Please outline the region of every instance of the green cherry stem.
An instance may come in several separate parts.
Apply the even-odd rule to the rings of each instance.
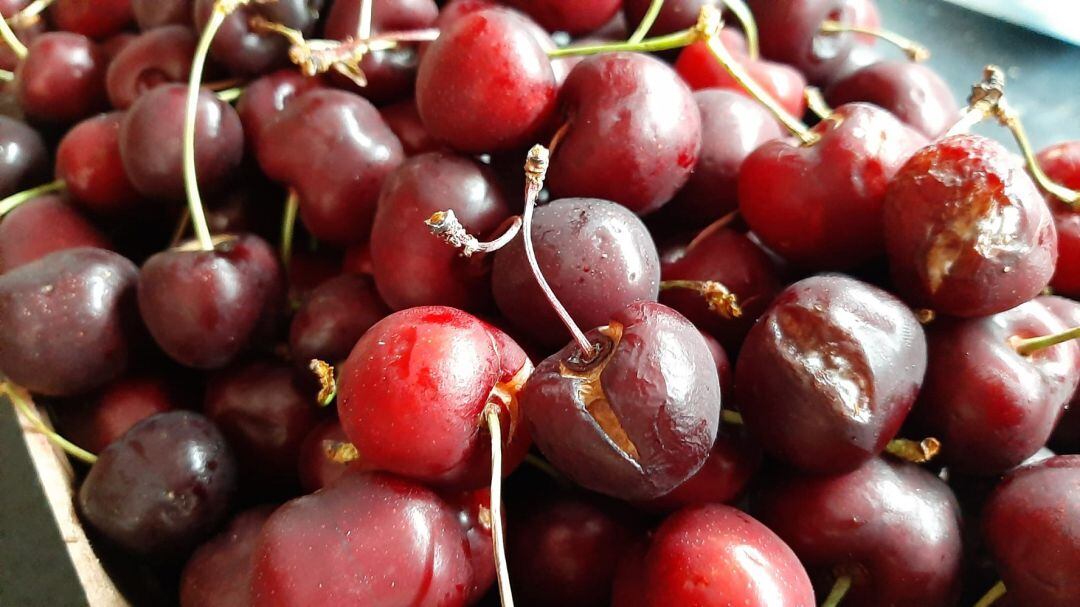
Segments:
[[[739,22],[745,35],[747,44],[747,55],[752,60],[757,60],[760,54],[759,47],[759,36],[756,22],[748,5],[742,0],[722,0],[724,5],[735,17]]]
[[[35,0],[6,20],[15,27],[23,26],[24,27],[32,25],[40,20],[40,14],[52,4],[55,0]]]
[[[13,81],[15,76],[13,71],[6,70],[0,69],[0,82],[9,82]]]
[[[23,203],[43,195],[66,190],[66,184],[61,180],[57,180],[13,194],[1,200],[0,201],[0,217],[2,217]]]
[[[238,86],[220,90],[215,92],[217,98],[226,103],[231,103],[240,98],[244,91],[244,87]]]
[[[664,4],[664,0],[652,0],[642,20],[627,41],[631,43],[638,43],[645,39],[649,31],[654,24]]]
[[[284,208],[281,231],[280,254],[283,265],[288,268],[292,255],[296,221],[298,212],[299,202],[299,196],[295,190],[290,189]]]
[[[988,607],[994,603],[999,599],[1006,594],[1007,590],[1003,582],[999,581],[982,597],[978,601],[973,607]]]
[[[18,38],[11,26],[6,19],[0,19],[0,36],[3,40],[16,56],[20,60],[24,59],[27,55],[28,49]]]
[[[885,447],[886,452],[898,458],[912,463],[921,464],[929,462],[940,452],[941,444],[939,440],[931,436],[921,441],[901,438],[890,440]]]
[[[822,24],[820,32],[826,34],[856,33],[881,39],[897,47],[906,54],[911,61],[918,62],[924,61],[930,57],[931,53],[927,47],[895,32],[878,28],[870,28],[851,25],[829,19]]]
[[[0,386],[0,393],[6,395],[20,414],[40,433],[45,436],[48,440],[68,454],[92,466],[97,460],[97,456],[77,446],[61,436],[46,424],[34,410],[32,401],[25,390],[8,382],[2,382]]]
[[[643,52],[657,52],[685,47],[699,39],[699,33],[694,29],[689,29],[666,35],[634,42],[629,41],[565,47],[548,51],[548,57],[554,59],[573,56],[581,56],[620,51]]]
[[[1042,169],[1037,160],[1033,149],[1017,112],[1002,99],[997,104],[994,110],[997,120],[1010,131],[1021,150],[1030,173],[1039,186],[1044,190],[1074,209],[1080,208],[1080,192],[1066,187],[1053,181]]]
[[[744,425],[744,420],[740,412],[729,409],[724,409],[721,413],[721,421],[726,424],[740,426]]]
[[[1049,335],[1029,338],[1025,339],[1014,336],[1009,340],[1010,345],[1020,354],[1026,356],[1030,355],[1042,349],[1063,343],[1080,337],[1080,327],[1075,327],[1062,332]]]
[[[852,584],[852,578],[848,575],[842,575],[837,578],[829,594],[822,603],[820,607],[837,607],[849,591]]]

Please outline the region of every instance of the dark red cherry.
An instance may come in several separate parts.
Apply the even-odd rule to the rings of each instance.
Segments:
[[[246,85],[243,92],[236,105],[236,109],[242,124],[248,148],[256,151],[262,147],[263,132],[276,121],[282,111],[298,96],[310,90],[322,88],[323,84],[321,79],[307,77],[293,69],[286,68],[272,72],[253,81]]]
[[[977,475],[998,474],[1018,465],[1046,443],[1066,404],[1070,401],[1080,378],[1077,366],[1078,348],[1072,341],[1041,349],[1026,355],[1020,354],[1009,341],[1013,338],[1030,338],[1062,332],[1068,327],[1040,302],[1028,302],[1008,311],[986,317],[970,319],[939,318],[928,326],[929,358],[926,377],[913,417],[920,427],[942,442],[941,456],[950,469]]]
[[[111,36],[100,42],[100,49],[104,52],[110,64],[115,58],[125,47],[136,39],[138,36],[135,32],[124,31]]]
[[[589,57],[573,68],[562,89],[561,103],[568,130],[553,154],[548,180],[552,195],[560,197],[595,197],[617,202],[640,214],[654,211],[670,200],[686,182],[696,163],[701,145],[701,120],[691,92],[674,71],[661,61],[643,54],[619,52]]]
[[[359,64],[367,81],[366,86],[358,87],[343,77],[336,79],[341,85],[360,94],[376,103],[381,104],[401,100],[412,91],[415,80],[418,61],[417,45],[405,43],[394,49],[367,52]],[[387,32],[398,32],[418,30],[432,27],[440,12],[434,0],[371,0],[371,30],[374,35]],[[337,0],[331,6],[324,27],[325,38],[337,40],[357,39],[359,29],[362,0]]]
[[[81,0],[56,0],[49,8],[49,18],[56,29],[81,34],[96,40],[104,39],[120,32],[133,23],[132,0],[96,0],[92,3]]]
[[[363,461],[348,463],[336,461],[330,457],[328,451],[338,444],[348,444],[348,439],[339,421],[335,419],[325,421],[312,429],[302,443],[299,458],[299,477],[301,485],[306,492],[312,493],[332,484],[352,467],[363,467]]]
[[[312,359],[319,359],[334,365],[345,360],[361,336],[377,322],[391,312],[379,296],[371,277],[351,274],[342,274],[319,285],[308,293],[292,320],[289,339],[289,350],[295,364],[305,370]]]
[[[765,57],[791,65],[804,74],[811,83],[819,84],[827,80],[832,73],[842,65],[854,46],[856,38],[854,34],[825,34],[821,32],[822,25],[828,20],[852,24],[860,12],[851,0],[792,0],[785,2],[775,2],[771,0],[748,0],[759,30],[761,51]]]
[[[955,316],[981,316],[1007,310],[1035,297],[1047,285],[1053,273],[1057,256],[1057,238],[1051,213],[1019,159],[995,141],[975,135],[956,135],[936,142],[917,152],[896,174],[888,188],[884,208],[885,237],[892,277],[897,291],[908,303]]]
[[[189,27],[193,26],[193,14],[194,0],[130,0],[134,17],[141,31],[148,31],[152,29],[169,25],[183,25]]]
[[[5,216],[0,224],[0,272],[7,272],[58,251],[83,247],[92,247],[102,249],[112,249],[109,239],[60,196],[47,195],[24,202]]]
[[[41,136],[37,131],[24,123],[8,116],[0,116],[0,147],[4,152],[4,162],[0,164],[0,197],[6,197],[22,190],[40,184],[49,178],[49,153]]]
[[[582,198],[555,200],[537,209],[534,218],[533,238],[538,264],[555,294],[576,322],[585,327],[600,327],[634,301],[656,301],[660,275],[658,254],[645,225],[625,208],[605,200]],[[548,346],[555,346],[566,341],[569,335],[544,297],[529,268],[522,240],[518,238],[497,253],[492,271],[492,280],[496,302],[500,310],[518,331],[532,340]]]
[[[1067,454],[1080,453],[1080,399],[1075,392],[1056,426],[1050,440],[1050,444],[1057,452]],[[1062,297],[1052,296],[1050,297],[1040,297],[1035,300],[1042,304],[1059,318],[1068,327],[1080,326],[1080,302]],[[1080,365],[1080,356],[1076,360]]]
[[[212,533],[227,515],[236,479],[235,465],[225,439],[212,422],[197,413],[178,411],[155,415],[142,421],[101,453],[80,488],[78,502],[82,517],[100,534],[129,553],[141,555],[171,555],[182,554]]]
[[[390,607],[462,605],[470,589],[473,575],[466,549],[468,544],[453,510],[433,492],[420,485],[386,475],[350,472],[326,489],[292,501],[279,508],[266,523],[256,544],[252,596],[253,604],[269,607],[347,603]]]
[[[280,265],[275,251],[263,240],[253,235],[241,235],[225,241],[214,251],[200,251],[191,243],[156,254],[144,262],[139,288],[139,307],[144,321],[157,343],[171,358],[187,366],[206,369],[221,368],[250,346],[268,322],[276,317],[283,298],[284,288]]]
[[[650,36],[655,36],[672,33],[693,27],[697,23],[702,6],[719,6],[723,4],[717,0],[665,0],[655,21],[649,32]],[[648,10],[652,0],[623,0],[623,10],[628,28],[632,31],[642,20]]]
[[[444,152],[435,152],[410,158],[387,179],[380,196],[371,239],[371,257],[375,281],[381,295],[391,308],[400,309],[421,305],[446,305],[469,310],[481,310],[491,306],[490,267],[479,255],[474,259],[462,257],[459,250],[432,235],[424,221],[439,211],[452,210],[464,228],[481,239],[495,232],[511,214],[511,208],[502,196],[494,175],[487,169],[471,159]]]
[[[1070,297],[1080,297],[1080,213],[1048,193],[1045,197],[1052,213],[1058,238],[1058,259],[1050,285],[1056,293]],[[1058,143],[1039,153],[1037,161],[1043,170],[1054,182],[1073,189],[1080,188],[1080,141]]]
[[[525,455],[530,441],[518,417],[517,393],[532,367],[521,347],[499,330],[466,313],[447,307],[415,307],[388,316],[366,332],[341,368],[338,383],[338,407],[343,428],[359,452],[366,466],[457,489],[484,486],[491,475],[490,438],[482,428],[484,407],[491,401],[499,406],[504,447],[503,462],[504,474],[513,470]]]
[[[138,375],[120,378],[106,386],[92,398],[83,402],[73,402],[57,408],[59,426],[64,436],[93,453],[98,453],[119,439],[136,424],[150,416],[180,408],[181,404],[174,388],[162,376]]]
[[[754,499],[751,511],[794,550],[816,584],[819,596],[826,596],[837,578],[848,576],[852,584],[840,604],[852,607],[879,607],[885,605],[925,605],[929,607],[952,607],[958,603],[962,569],[961,515],[959,506],[948,486],[933,474],[910,463],[880,457],[869,460],[850,473],[836,476],[803,476],[796,473],[782,473],[768,479]]]
[[[289,42],[279,34],[258,32],[251,25],[253,17],[259,16],[268,21],[310,34],[316,25],[323,0],[276,0],[272,2],[242,3],[226,16],[213,41],[210,52],[211,57],[231,73],[242,76],[260,75],[273,69],[287,65]],[[209,19],[216,0],[195,0],[194,5],[195,23],[201,31]]]
[[[758,84],[789,113],[795,116],[802,116],[805,109],[804,90],[807,82],[799,72],[790,66],[765,60],[753,60],[739,53],[733,53],[747,73]],[[718,88],[734,91],[746,97],[751,96],[728,72],[717,60],[704,42],[696,42],[681,50],[674,68],[693,90]]]
[[[444,146],[432,137],[423,125],[416,107],[414,100],[408,100],[380,108],[380,112],[384,120],[400,141],[407,156],[417,155],[423,153],[443,150]]]
[[[821,138],[815,143],[803,146],[795,139],[771,140],[746,157],[739,174],[739,209],[746,222],[763,243],[795,264],[812,269],[848,269],[884,253],[885,241],[882,212],[886,190],[893,176],[916,150],[926,142],[924,137],[886,112],[868,104],[856,103],[837,108],[832,116],[811,129]]]
[[[896,434],[914,403],[927,366],[927,342],[916,316],[898,299],[876,287],[839,275],[824,275],[804,279],[782,291],[755,325],[744,342],[736,366],[736,398],[748,429],[767,453],[801,470],[818,473],[833,473],[851,470],[880,453]]]
[[[490,491],[487,487],[476,490],[442,496],[454,511],[467,543],[466,551],[473,574],[466,600],[466,605],[479,604],[495,581],[496,575],[494,548],[492,537],[492,524]]]
[[[491,8],[469,14],[441,27],[442,34],[427,50],[420,64],[416,84],[416,102],[424,127],[436,138],[463,152],[492,152],[508,150],[533,142],[548,123],[555,110],[557,88],[555,76],[545,51],[535,38],[529,20],[512,10]]]
[[[834,106],[858,101],[869,102],[884,108],[901,120],[929,138],[936,138],[948,129],[956,120],[959,113],[959,107],[946,82],[931,68],[921,63],[904,60],[883,60],[867,66],[832,84],[826,92],[827,101]]]
[[[239,607],[251,605],[251,585],[254,568],[254,552],[260,532],[274,510],[272,506],[261,506],[238,514],[221,533],[201,545],[192,555],[185,566],[180,579],[180,607]]]
[[[138,97],[152,88],[165,84],[187,82],[196,45],[195,35],[189,27],[172,25],[155,29],[141,34],[123,48],[110,63],[106,75],[106,86],[110,102],[116,109],[125,109],[131,106]]]
[[[311,291],[343,273],[342,266],[342,260],[340,252],[327,248],[317,249],[313,251],[309,248],[293,249],[286,271],[288,279],[288,300],[291,304],[300,305]]]
[[[119,111],[96,116],[80,122],[63,137],[56,152],[55,177],[63,181],[72,200],[82,208],[96,215],[119,215],[139,209],[142,198],[131,183],[124,168],[120,150],[120,131],[124,115]]]
[[[503,3],[514,7],[526,13],[548,32],[565,32],[573,36],[587,34],[599,29],[610,21],[617,13],[623,3],[622,0],[601,0],[590,2],[582,2],[575,0],[503,0]]]
[[[39,18],[31,23],[15,23],[9,24],[18,39],[25,45],[30,43],[35,38],[46,31],[47,23]],[[21,60],[7,44],[0,44],[0,69],[11,71],[16,69]],[[10,19],[29,5],[32,0],[0,0],[0,15]]]
[[[710,504],[684,509],[669,517],[656,531],[639,567],[642,594],[634,597],[632,602],[614,601],[614,607],[659,607],[673,605],[723,606],[727,605],[809,607],[816,605],[812,586],[805,570],[790,548],[764,525],[744,513],[726,505]]]
[[[29,43],[27,54],[16,70],[15,89],[16,98],[26,117],[33,122],[64,125],[73,123],[108,107],[105,85],[107,58],[102,50],[90,39],[78,34],[63,32],[49,32],[37,37]]]
[[[257,152],[260,165],[270,178],[287,184],[298,193],[300,217],[310,233],[321,241],[343,246],[369,239],[379,192],[387,176],[405,159],[401,145],[372,104],[360,96],[344,91],[317,88],[297,96],[288,102],[276,121],[262,131]]]
[[[9,379],[33,392],[56,397],[84,393],[108,383],[123,373],[132,357],[140,335],[134,299],[139,270],[127,259],[105,249],[78,248],[56,252],[0,276],[0,372]]]
[[[683,316],[661,304],[639,301],[614,314],[604,325],[587,333],[591,342],[599,346],[599,352],[587,361],[581,360],[577,344],[571,344],[539,364],[521,395],[522,409],[538,447],[553,465],[583,487],[623,499],[647,500],[670,492],[703,465],[716,437],[721,401],[716,365],[702,336]]]
[[[1005,584],[1007,595],[1017,605],[1036,605],[1048,607],[1067,607],[1074,604],[1080,593],[1080,530],[1077,523],[1080,518],[1080,456],[1071,455],[1054,457],[1035,464],[1019,468],[1009,474],[992,495],[983,512],[982,525],[987,544]]]
[[[171,200],[185,200],[182,165],[182,137],[188,86],[176,84],[166,84],[154,88],[141,95],[126,113],[120,131],[121,156],[129,178],[138,191],[147,197]],[[243,155],[243,131],[235,110],[208,91],[199,92],[196,116],[195,149],[196,172],[201,190],[212,193],[223,188],[233,177]]]

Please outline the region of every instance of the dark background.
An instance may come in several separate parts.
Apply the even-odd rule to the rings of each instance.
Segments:
[[[984,64],[996,63],[1006,70],[1008,77],[1007,94],[1013,106],[1020,110],[1036,149],[1060,141],[1080,138],[1080,48],[1013,25],[986,17],[938,0],[877,0],[885,26],[927,44],[934,51],[929,63],[950,82],[959,100],[965,99],[971,84],[980,78]],[[64,607],[87,604],[28,457],[10,406],[0,406],[0,607]],[[1010,143],[1008,132],[990,124],[978,127],[978,131]]]

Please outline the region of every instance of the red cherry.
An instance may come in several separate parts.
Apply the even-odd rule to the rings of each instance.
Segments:
[[[210,51],[211,57],[231,73],[242,76],[260,75],[273,69],[287,65],[289,42],[279,35],[257,31],[251,24],[254,16],[309,34],[314,30],[324,0],[276,0],[272,2],[255,2],[238,4],[235,9],[226,15],[220,28],[214,37]],[[209,20],[217,0],[194,0],[194,18],[197,29],[202,30]]]
[[[237,112],[242,124],[247,144],[250,149],[257,150],[263,147],[263,132],[273,124],[287,105],[300,95],[310,90],[323,88],[322,80],[306,77],[293,69],[282,69],[258,78],[244,87],[244,91],[236,105]]]
[[[795,116],[801,116],[805,110],[804,90],[807,82],[798,71],[786,65],[764,60],[752,60],[744,56],[736,55],[742,66],[753,80],[758,84],[789,113]],[[718,63],[705,42],[696,42],[681,50],[674,68],[693,90],[718,88],[730,90],[749,97],[749,93]]]
[[[169,83],[187,83],[196,44],[195,35],[189,27],[174,25],[158,28],[141,34],[121,49],[109,64],[106,74],[106,85],[110,102],[116,109],[125,109],[131,106],[138,97],[152,88]]]
[[[49,8],[49,17],[56,29],[81,34],[96,40],[105,39],[121,31],[133,22],[132,0],[96,0],[92,3],[81,0],[56,0]]]
[[[193,16],[194,0],[130,0],[135,20],[142,31],[149,31],[153,29],[169,25],[183,25],[187,27],[193,27]]]
[[[73,127],[60,142],[56,155],[56,177],[63,181],[74,202],[89,212],[99,215],[119,215],[136,210],[141,206],[142,198],[133,186],[124,169],[120,148],[120,131],[124,115],[120,112],[112,112],[87,119]]]
[[[253,576],[255,547],[261,530],[275,509],[269,506],[262,506],[239,513],[220,534],[207,541],[194,552],[183,569],[180,582],[180,607],[236,607],[251,604],[251,583]]]
[[[108,108],[105,85],[107,59],[104,53],[92,40],[78,34],[63,32],[49,32],[37,37],[29,43],[27,54],[16,70],[16,98],[27,118],[36,122],[64,125],[72,123]]]
[[[491,516],[491,496],[489,488],[482,488],[478,490],[444,496],[450,507],[454,509],[467,543],[467,553],[473,573],[472,579],[466,601],[469,605],[479,603],[491,588],[496,579],[495,555],[493,546]]]
[[[785,2],[775,2],[771,0],[747,0],[759,28],[761,51],[765,57],[791,65],[804,74],[811,83],[819,84],[825,81],[842,65],[854,46],[855,36],[851,34],[825,34],[821,32],[822,25],[828,20],[852,24],[863,9],[855,8],[862,3],[849,0],[792,0]]]
[[[1056,426],[1050,440],[1050,445],[1060,453],[1080,453],[1080,400],[1075,392]],[[1080,302],[1069,299],[1053,296],[1055,297],[1040,297],[1035,300],[1042,304],[1059,318],[1068,327],[1080,326]],[[1080,356],[1076,360],[1080,365]],[[1076,371],[1080,374],[1080,368]]]
[[[1080,296],[1080,224],[1080,213],[1048,193],[1045,198],[1052,213],[1058,238],[1058,259],[1050,285],[1057,293],[1070,297]],[[1073,189],[1080,188],[1080,142],[1062,142],[1038,153],[1038,164],[1052,181]]]
[[[718,0],[665,0],[649,33],[654,36],[672,33],[693,27],[696,23],[703,6],[719,6],[723,4]],[[637,27],[642,20],[649,8],[652,0],[623,0],[623,11],[628,27],[632,29]]]
[[[351,467],[363,467],[363,461],[348,463],[336,461],[328,456],[328,447],[349,442],[338,420],[328,420],[312,429],[302,443],[299,458],[299,479],[304,490],[310,494],[331,485]]]
[[[42,137],[36,130],[22,122],[6,116],[0,116],[0,145],[4,150],[4,161],[0,166],[0,197],[6,197],[25,189],[39,184],[47,180],[49,175],[49,153]]]
[[[573,36],[578,36],[592,32],[607,24],[618,12],[622,4],[622,0],[598,0],[591,2],[581,2],[577,0],[504,0],[504,4],[508,4],[526,13],[548,32],[565,32]]]
[[[90,402],[72,404],[59,409],[59,425],[64,434],[74,442],[92,452],[97,453],[118,440],[137,423],[153,415],[177,409],[180,405],[174,389],[164,377],[150,375],[121,378],[104,387]]]
[[[929,138],[936,138],[946,131],[956,120],[960,109],[947,84],[934,70],[923,64],[910,61],[885,60],[869,65],[832,84],[826,92],[827,101],[835,106],[858,101],[873,103],[885,109]]]
[[[350,274],[342,274],[321,284],[310,291],[298,309],[292,321],[289,338],[289,350],[296,364],[305,370],[312,359],[319,359],[335,365],[346,359],[361,336],[377,322],[390,313],[389,309],[379,296],[370,277]]]
[[[92,247],[102,249],[112,249],[109,239],[60,196],[46,195],[23,203],[6,215],[0,225],[0,272],[6,273],[58,251],[83,247]]]
[[[384,120],[400,141],[407,156],[411,156],[434,151],[442,151],[445,147],[433,138],[424,126],[421,120],[414,100],[407,100],[379,109]]]

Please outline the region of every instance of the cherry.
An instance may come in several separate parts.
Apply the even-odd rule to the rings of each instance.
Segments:
[[[193,26],[193,14],[194,0],[130,0],[133,14],[140,29],[146,31],[169,25],[183,25],[189,27]]]
[[[3,151],[4,162],[0,164],[0,197],[6,197],[28,187],[41,183],[48,178],[48,162],[49,154],[44,141],[38,132],[24,123],[6,116],[0,116],[0,147]]]
[[[1080,532],[1076,525],[1080,517],[1080,455],[1054,457],[1035,464],[1019,468],[1009,474],[991,496],[984,510],[982,522],[987,544],[1004,581],[1008,597],[1018,605],[1038,605],[1048,607],[1064,607],[1074,604],[1080,593]]]
[[[180,607],[236,607],[251,604],[251,583],[253,576],[255,547],[260,532],[274,509],[268,506],[261,506],[238,514],[220,534],[207,541],[194,552],[183,569],[180,585]]]
[[[503,430],[504,458],[503,474],[511,472],[525,455],[530,441],[518,419],[518,391],[532,367],[522,349],[499,330],[466,313],[449,307],[413,307],[393,314],[375,324],[364,334],[340,369],[338,403],[343,428],[367,465],[438,485],[459,488],[475,488],[484,485],[490,473],[492,455],[480,428],[489,402],[496,406]]]
[[[187,366],[205,369],[223,368],[275,321],[282,302],[284,289],[280,266],[274,251],[266,242],[252,234],[229,238],[212,251],[200,251],[191,243],[156,254],[144,263],[138,291],[139,307],[144,321],[159,346],[173,359]]]
[[[289,278],[288,285],[288,300],[292,306],[300,305],[314,289],[342,274],[342,260],[339,252],[326,248],[313,250],[309,248],[292,251],[289,256],[286,274]]]
[[[19,41],[28,44],[35,38],[46,31],[46,23],[39,18],[26,23],[10,23],[12,32]],[[21,58],[21,53],[17,53],[9,44],[0,44],[0,69],[11,71],[17,67]],[[25,10],[32,0],[0,0],[0,15],[8,19],[16,16],[19,12]]]
[[[309,34],[315,26],[324,0],[276,0],[272,2],[242,3],[226,16],[211,45],[211,56],[231,73],[242,76],[259,75],[287,64],[289,44],[285,39],[272,33],[262,33],[252,26],[252,17],[259,16],[266,20]],[[201,29],[205,27],[213,11],[216,0],[195,0],[194,5],[195,22]]]
[[[90,3],[83,0],[56,0],[49,8],[49,18],[57,29],[76,33],[98,40],[107,38],[120,32],[133,22],[132,0],[96,0]]]
[[[189,27],[172,25],[155,29],[141,34],[119,51],[109,65],[106,75],[106,86],[111,104],[118,109],[125,109],[131,106],[140,95],[155,87],[171,83],[186,83],[189,76],[193,56],[196,46],[196,36]]]
[[[512,6],[526,13],[548,32],[565,32],[573,36],[587,34],[599,29],[610,21],[618,12],[623,2],[619,0],[602,0],[591,2],[581,2],[573,0],[541,0],[537,1],[517,0],[504,0],[504,4]]]
[[[400,141],[407,157],[433,151],[441,151],[444,147],[430,135],[422,123],[414,100],[407,100],[381,108],[380,112],[384,120]]]
[[[951,469],[977,475],[990,475],[1003,472],[1019,464],[1045,444],[1080,378],[1076,344],[1065,343],[1022,354],[1010,343],[1015,337],[1020,339],[1058,333],[1067,329],[1063,322],[1039,302],[1030,302],[992,316],[969,319],[937,319],[928,327],[929,357],[926,378],[913,417],[920,427],[942,441],[942,459]]]
[[[120,149],[120,132],[124,114],[120,112],[111,112],[84,120],[71,129],[61,140],[56,153],[56,178],[63,181],[73,201],[88,212],[98,215],[120,215],[137,210],[141,206],[142,198],[131,183],[124,169]]]
[[[64,32],[47,32],[30,41],[25,57],[16,69],[16,98],[27,118],[34,122],[64,125],[72,123],[107,108],[105,81],[107,58],[102,50],[91,40],[82,35]]]
[[[177,411],[152,416],[137,424],[120,439],[102,451],[79,490],[78,505],[83,518],[101,535],[130,553],[141,555],[171,555],[182,554],[214,531],[227,515],[236,479],[235,465],[224,438],[215,426],[203,416],[191,412]]]
[[[804,91],[807,82],[798,71],[786,65],[765,60],[754,60],[736,55],[740,63],[750,76],[754,80],[790,114],[801,116],[805,110]],[[698,41],[681,50],[674,68],[693,90],[718,88],[732,90],[744,95],[749,96],[734,77],[718,63],[705,42]]]
[[[1080,272],[1075,271],[1080,261],[1080,213],[1050,194],[1045,197],[1051,210],[1058,238],[1058,260],[1050,285],[1056,292],[1069,297],[1080,297]],[[1075,189],[1080,188],[1080,142],[1063,142],[1039,152],[1038,164],[1049,177],[1059,184]]]
[[[692,27],[696,24],[702,6],[723,6],[719,0],[665,0],[659,12],[653,25],[649,30],[649,34],[654,35],[669,34]],[[643,19],[650,7],[652,0],[623,0],[623,11],[627,24],[631,28],[636,28]]]
[[[257,150],[262,147],[263,132],[273,123],[288,104],[298,96],[310,90],[322,88],[322,80],[305,76],[292,69],[281,69],[254,80],[245,86],[243,92],[236,105],[236,109],[242,124],[247,144],[250,149]]]
[[[120,147],[123,164],[133,185],[144,196],[169,200],[183,200],[185,196],[182,165],[182,138],[187,86],[178,84],[165,84],[151,89],[140,96],[126,113],[120,129]],[[196,168],[200,186],[205,190],[220,190],[233,176],[243,156],[243,130],[234,109],[207,91],[200,91],[198,97],[195,150]]]
[[[511,215],[511,210],[499,190],[493,174],[472,160],[448,153],[435,152],[410,158],[387,179],[380,197],[371,238],[371,257],[376,286],[390,308],[401,309],[421,305],[446,305],[471,310],[483,309],[490,306],[491,296],[489,269],[480,259],[465,259],[458,251],[430,235],[424,221],[444,209],[452,209],[458,221],[468,230],[482,235],[494,232]]]
[[[109,240],[74,208],[59,196],[47,195],[24,202],[8,214],[0,224],[0,272],[8,272],[58,251],[83,247],[93,247],[101,249],[112,249]]]
[[[67,436],[77,444],[93,452],[99,452],[118,440],[137,423],[151,416],[180,408],[180,403],[175,390],[164,377],[152,375],[137,375],[120,378],[106,386],[89,400],[81,403],[71,403],[57,408],[59,416],[59,426]]]
[[[830,85],[826,93],[829,104],[838,105],[859,101],[870,102],[887,110],[898,118],[929,138],[937,138],[950,127],[959,113],[959,107],[946,82],[932,69],[922,64],[910,61],[883,60],[864,67]]]
[[[554,196],[596,197],[618,202],[640,215],[654,211],[670,200],[687,181],[697,161],[701,143],[701,121],[691,92],[674,71],[659,60],[637,53],[615,52],[588,57],[573,68],[561,91],[561,106],[568,126],[553,155],[549,186]]]
[[[441,26],[441,35],[427,50],[419,66],[416,85],[416,102],[424,127],[436,138],[463,152],[494,152],[512,149],[535,140],[555,112],[557,87],[555,75],[544,50],[535,38],[528,20],[512,10],[490,8],[468,14]]]
[[[260,165],[269,177],[292,187],[299,194],[300,216],[309,232],[319,240],[339,245],[347,245],[367,240],[370,234],[379,192],[386,178],[405,159],[400,144],[371,103],[357,95],[339,90],[315,89],[292,98],[271,126],[261,131],[257,152]]]
[[[753,501],[752,513],[791,546],[816,583],[819,595],[824,596],[837,580],[845,579],[851,585],[840,604],[851,607],[893,605],[925,605],[929,607],[949,607],[958,604],[962,567],[961,518],[959,505],[946,484],[935,476],[913,464],[879,457],[867,461],[852,472],[836,476],[804,476],[788,472],[769,478]]]
[[[370,30],[373,35],[386,32],[397,32],[418,30],[432,27],[439,15],[439,9],[433,0],[337,0],[332,4],[324,26],[326,38],[337,40],[347,40],[357,38],[361,22],[361,7],[365,1],[371,2],[371,15]],[[355,91],[376,103],[387,103],[403,99],[412,91],[418,62],[418,55],[415,45],[402,44],[396,48],[366,52],[359,64],[367,83]],[[343,77],[337,80],[354,89],[350,81]]]
[[[747,0],[759,28],[762,54],[771,59],[792,65],[807,77],[811,83],[822,83],[838,68],[842,65],[854,46],[855,38],[851,33],[827,34],[822,32],[822,26],[828,20],[852,25],[857,15],[856,3],[849,0],[797,0],[779,3],[768,0]]]
[[[342,274],[321,284],[310,291],[297,311],[292,321],[289,338],[289,350],[296,364],[305,370],[312,359],[319,359],[334,364],[344,361],[362,335],[390,312],[386,305],[380,298],[370,277],[350,274]]]
[[[480,602],[496,580],[495,554],[492,533],[491,510],[491,495],[489,489],[483,488],[477,490],[442,496],[454,510],[464,535],[467,546],[466,552],[473,572],[472,580],[465,604],[472,605]]]
[[[1063,453],[1080,453],[1080,400],[1075,392],[1051,435],[1050,443],[1053,448]],[[1060,297],[1041,297],[1035,300],[1042,304],[1059,318],[1068,327],[1080,326],[1080,302]],[[1080,364],[1080,356],[1076,359]]]
[[[574,321],[588,327],[601,326],[634,301],[656,301],[660,275],[658,255],[645,225],[625,208],[605,200],[582,198],[555,200],[535,211],[537,262],[557,298],[562,301]],[[532,277],[523,241],[517,239],[497,253],[492,270],[495,299],[500,310],[515,328],[530,339],[547,346],[556,346],[567,338],[568,334]]]
[[[121,51],[138,37],[136,33],[125,31],[111,36],[100,42],[99,46],[106,56],[110,64]]]
[[[882,213],[887,188],[893,176],[916,150],[925,143],[925,138],[886,112],[868,104],[855,103],[837,108],[832,116],[810,130],[817,141],[803,146],[796,140],[772,140],[760,146],[745,159],[739,174],[739,206],[743,218],[766,245],[794,263],[813,269],[848,269],[884,253],[885,241]]]
[[[801,280],[780,293],[748,334],[736,365],[736,395],[746,425],[767,453],[799,469],[817,473],[836,473],[851,470],[880,453],[896,434],[915,401],[927,366],[927,341],[915,315],[895,297],[875,287],[841,275],[823,275]]]
[[[893,281],[898,292],[912,305],[927,307],[940,313],[969,317],[982,316],[1008,310],[1034,297],[1050,282],[1057,255],[1057,239],[1050,211],[1018,160],[997,142],[975,135],[955,135],[938,141],[916,152],[890,182],[884,206],[885,239]]]
[[[306,492],[312,493],[331,485],[351,468],[364,465],[362,461],[347,463],[330,458],[328,451],[337,445],[349,443],[339,420],[326,420],[312,429],[302,443],[299,458],[299,478],[301,485]]]
[[[77,248],[56,252],[0,275],[0,372],[10,380],[34,392],[52,396],[64,396],[84,393],[108,383],[122,374],[134,353],[139,335],[134,299],[138,270],[130,261],[110,251],[92,248]]]
[[[639,579],[641,594],[622,601],[617,591],[613,607],[658,607],[666,605],[695,605],[710,606],[733,605],[808,607],[815,605],[813,589],[805,570],[789,547],[767,527],[744,513],[725,505],[712,504],[686,508],[669,517],[655,532],[646,553],[641,557]]]

